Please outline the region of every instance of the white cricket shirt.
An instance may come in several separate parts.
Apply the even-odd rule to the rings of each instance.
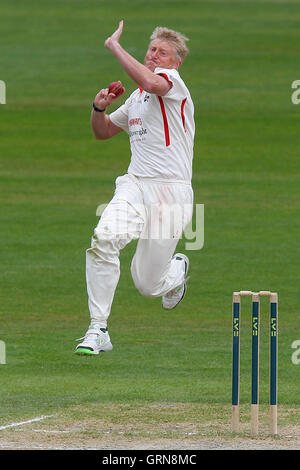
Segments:
[[[137,176],[159,178],[191,182],[194,138],[195,131],[194,114],[194,106],[189,92],[184,82],[176,69],[155,68],[155,72],[165,77],[172,85],[167,94],[162,97],[147,92],[139,88],[133,92],[123,105],[109,115],[112,122],[130,135],[131,159],[128,172]]]

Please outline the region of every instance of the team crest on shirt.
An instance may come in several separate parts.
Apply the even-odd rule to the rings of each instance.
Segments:
[[[144,102],[148,102],[150,98],[150,96],[149,95],[145,95],[144,100]]]

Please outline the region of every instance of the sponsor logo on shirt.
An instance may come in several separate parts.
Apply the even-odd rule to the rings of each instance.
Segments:
[[[147,129],[143,128],[142,125],[142,119],[139,117],[135,118],[133,118],[129,120],[129,124],[130,128],[133,126],[140,126],[140,128],[135,130],[130,130],[129,133],[130,138],[139,137],[135,139],[135,141],[142,140],[141,137],[146,135],[147,133]]]

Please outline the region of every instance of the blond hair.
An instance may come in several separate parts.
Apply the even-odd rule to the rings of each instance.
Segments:
[[[182,61],[184,60],[189,51],[185,43],[189,40],[189,39],[180,33],[165,27],[156,27],[150,37],[150,42],[156,39],[163,40],[172,44],[175,48],[177,55],[178,59]]]

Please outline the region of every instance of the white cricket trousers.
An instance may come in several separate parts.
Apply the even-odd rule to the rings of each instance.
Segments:
[[[92,324],[97,324],[102,328],[106,328],[115,292],[120,276],[120,267],[119,254],[121,249],[134,239],[138,239],[136,251],[131,264],[131,273],[135,286],[144,297],[155,297],[162,296],[182,283],[184,279],[184,274],[181,263],[171,261],[178,241],[182,234],[185,227],[191,220],[193,209],[193,191],[190,183],[165,181],[139,177],[129,174],[116,178],[116,187],[114,196],[103,212],[93,235],[91,246],[86,252],[86,277],[89,309]]]

